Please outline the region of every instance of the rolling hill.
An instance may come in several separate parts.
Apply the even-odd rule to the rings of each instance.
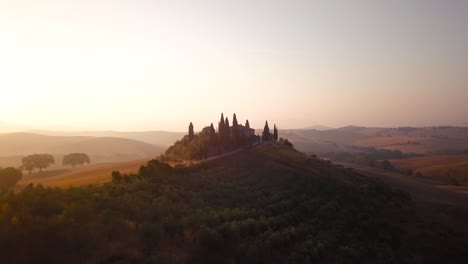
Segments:
[[[422,173],[426,177],[437,179],[442,181],[446,181],[447,179],[454,178],[461,183],[468,183],[468,155],[452,155],[450,156],[431,156],[411,158],[399,160],[394,160],[390,161],[399,169],[404,170],[411,169]]]
[[[350,126],[322,131],[305,129],[280,130],[280,137],[288,138],[299,150],[320,155],[332,152],[355,152],[350,146],[369,147],[391,150],[399,150],[404,153],[429,154],[451,154],[468,152],[468,128],[462,127],[431,127],[415,128],[411,127],[389,128],[374,128]]]
[[[70,136],[101,137],[126,138],[160,146],[168,147],[181,138],[185,135],[185,133],[179,132],[155,131],[133,132],[102,131],[81,131],[71,132],[53,131],[37,130],[33,130],[32,133],[44,135],[55,136]]]
[[[465,252],[468,241],[465,235],[419,214],[408,194],[393,189],[376,179],[301,153],[281,143],[257,145],[247,150],[204,163],[174,168],[152,159],[136,176],[120,175],[107,184],[65,189],[28,186],[14,194],[0,196],[0,231],[2,235],[0,254],[13,263],[155,263],[443,263],[465,263],[467,259]],[[19,250],[35,254],[18,254]]]
[[[10,133],[6,134],[0,134],[0,163],[4,162],[4,166],[9,166],[18,165],[21,156],[37,153],[48,153],[57,156],[75,152],[83,152],[88,154],[94,162],[116,161],[142,159],[142,158],[153,157],[162,153],[166,149],[163,147],[129,139],[106,137],[92,137],[52,136],[48,136],[30,133]]]
[[[112,171],[120,171],[123,173],[136,173],[141,165],[145,165],[148,161],[148,159],[143,159],[141,160],[130,161],[96,164],[92,164],[88,166],[55,170],[45,171],[41,173],[37,172],[32,174],[24,174],[22,180],[17,184],[17,188],[20,189],[29,184],[41,184],[45,186],[56,187],[87,186],[85,185],[93,184],[97,185],[111,181],[111,175]]]
[[[4,122],[0,121],[0,133],[9,133],[23,131],[30,129],[32,129],[31,128],[25,125],[21,125],[12,123]]]

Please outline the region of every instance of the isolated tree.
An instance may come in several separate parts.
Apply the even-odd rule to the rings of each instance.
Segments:
[[[278,141],[278,131],[275,123],[274,128],[274,133],[273,137],[274,141]]]
[[[21,171],[15,168],[9,167],[8,168],[0,169],[0,190],[3,189],[7,189],[12,187],[15,186],[18,181],[21,180],[23,175]]]
[[[49,154],[35,154],[24,157],[22,160],[23,168],[29,171],[30,173],[33,169],[37,168],[41,172],[43,171],[41,170],[50,166],[50,165],[55,163],[55,160],[53,156]]]
[[[269,129],[268,122],[266,121],[264,128],[263,134],[262,137],[263,141],[269,141],[271,138],[270,130]]]
[[[189,129],[189,141],[192,141],[194,138],[194,128],[192,122],[190,122]]]
[[[90,159],[88,155],[84,153],[72,153],[65,156],[64,155],[63,161],[63,165],[72,165],[73,167],[73,169],[76,165],[80,165],[82,166],[86,163],[90,164]]]

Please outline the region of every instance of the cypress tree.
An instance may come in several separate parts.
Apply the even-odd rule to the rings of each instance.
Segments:
[[[222,112],[220,121],[218,125],[218,130],[219,142],[221,146],[224,145],[224,141],[225,135],[224,131],[225,123],[223,114]]]
[[[213,147],[216,143],[216,133],[213,123],[211,123],[210,128],[210,140],[212,146],[213,144]]]
[[[263,141],[269,141],[271,138],[270,132],[267,120],[264,127],[263,135],[262,137]]]
[[[277,141],[278,139],[278,131],[275,123],[274,128],[274,133],[273,138],[274,136],[274,141]]]
[[[237,118],[235,112],[233,115],[233,126],[238,126],[238,123]]]
[[[188,137],[189,135],[189,141],[192,141],[194,138],[194,128],[192,122],[190,122],[189,128],[189,132]]]
[[[225,129],[225,138],[226,140],[224,141],[228,142],[230,139],[231,134],[229,121],[227,117],[225,119],[225,125],[224,123]]]
[[[235,112],[233,115],[232,136],[234,142],[234,146],[235,145],[237,146],[239,144],[240,134],[237,118]]]
[[[248,120],[246,120],[245,127],[250,129],[250,125]]]

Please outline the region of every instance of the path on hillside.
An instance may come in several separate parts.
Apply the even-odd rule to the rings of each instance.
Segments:
[[[226,157],[234,154],[248,150],[253,148],[259,144],[256,143],[250,146],[239,149],[226,153],[215,156],[210,157],[205,161],[209,161],[218,159]]]

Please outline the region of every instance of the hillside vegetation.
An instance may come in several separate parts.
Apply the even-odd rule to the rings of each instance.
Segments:
[[[134,175],[123,175],[118,172],[113,173],[113,182],[104,185],[65,189],[53,189],[30,185],[18,193],[5,192],[0,195],[0,254],[11,263],[283,263],[437,263],[455,261],[463,262],[467,241],[464,235],[435,224],[430,225],[415,213],[409,195],[391,189],[377,181],[317,159],[310,158],[281,143],[268,143],[232,156],[188,167],[179,166],[174,168],[156,160],[151,161]]]

